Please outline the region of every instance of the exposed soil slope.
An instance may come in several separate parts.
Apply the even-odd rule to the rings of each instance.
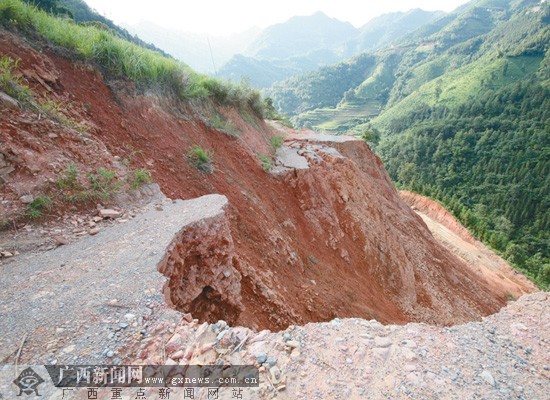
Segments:
[[[530,281],[511,267],[507,262],[474,238],[468,230],[463,226],[443,207],[438,203],[426,197],[406,191],[400,191],[400,196],[409,204],[416,209],[433,234],[442,244],[459,257],[477,274],[480,280],[485,280],[495,291],[514,298],[537,290],[536,286]]]
[[[233,267],[241,274],[242,307],[236,312],[215,300],[212,307],[204,307],[205,300],[210,300],[208,288],[198,288],[199,297],[176,303],[181,310],[192,312],[196,318],[212,321],[220,319],[257,329],[280,329],[292,324],[331,320],[336,317],[354,317],[375,318],[384,323],[427,322],[446,325],[477,319],[496,311],[507,302],[504,295],[479,277],[461,260],[436,241],[422,220],[400,199],[378,157],[361,141],[345,139],[332,143],[325,138],[292,136],[286,144],[307,155],[308,168],[275,175],[263,171],[257,155],[270,153],[269,138],[277,131],[258,120],[247,124],[235,110],[221,110],[235,125],[240,134],[235,138],[208,126],[206,122],[213,106],[209,104],[181,104],[153,93],[139,93],[127,82],[112,82],[108,85],[97,71],[43,44],[26,42],[10,33],[0,32],[0,52],[21,59],[20,72],[34,91],[63,104],[66,114],[88,129],[82,134],[24,110],[1,109],[1,152],[15,169],[5,176],[3,213],[21,209],[18,199],[25,192],[39,192],[42,185],[55,177],[69,161],[74,161],[85,170],[95,166],[117,167],[119,160],[134,150],[142,151],[134,159],[134,163],[150,169],[165,194],[170,197],[187,199],[213,193],[224,194],[228,199],[229,228],[234,247]],[[194,144],[213,151],[214,174],[203,174],[190,164],[185,156]],[[181,263],[183,269],[200,265],[201,253]]]

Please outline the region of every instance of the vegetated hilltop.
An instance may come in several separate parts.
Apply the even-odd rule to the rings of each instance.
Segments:
[[[154,179],[168,197],[188,199],[211,193],[225,194],[230,205],[226,211],[227,231],[213,230],[221,245],[200,247],[202,240],[190,236],[184,247],[174,247],[176,287],[188,297],[169,298],[179,309],[211,322],[220,319],[248,327],[278,329],[294,324],[351,316],[373,318],[383,322],[423,321],[444,325],[481,318],[501,308],[510,296],[509,287],[493,286],[435,240],[424,223],[399,197],[381,163],[363,141],[310,137],[294,138],[280,149],[291,159],[299,160],[300,167],[287,168],[278,175],[269,173],[275,149],[281,146],[281,133],[267,126],[261,118],[266,106],[256,92],[244,86],[235,86],[196,74],[183,64],[122,40],[107,31],[57,18],[15,0],[0,2],[0,51],[2,55],[2,106],[0,120],[3,189],[2,216],[5,230],[15,226],[19,231],[33,220],[57,223],[63,215],[101,203],[109,206],[114,194]],[[185,277],[212,273],[207,260],[224,255],[235,272],[239,301],[228,303],[224,294],[199,279],[189,286]],[[514,296],[533,291],[534,287],[519,279],[513,284]],[[188,244],[201,250],[187,254]],[[225,270],[214,278],[224,280]]]
[[[127,30],[136,34],[141,38],[156,45],[166,51],[174,57],[185,62],[194,69],[201,72],[216,75],[218,70],[236,54],[240,53],[250,45],[261,32],[260,28],[252,28],[245,31],[227,36],[219,36],[204,34],[199,34],[160,26],[150,22],[142,21],[136,24],[126,26]]]
[[[401,186],[432,197],[440,201],[483,241],[506,256],[514,265],[545,287],[550,283],[549,242],[549,214],[550,80],[550,6],[547,2],[527,1],[476,0],[423,27],[396,45],[329,67],[278,83],[268,92],[277,108],[292,115],[296,124],[335,133],[352,132],[363,135],[374,143],[392,178]],[[349,74],[336,73],[344,68]]]
[[[99,14],[93,10],[82,0],[23,0],[26,2],[48,12],[74,19],[75,22],[86,25],[89,24],[106,29],[111,30],[115,35],[144,47],[160,52],[165,55],[168,55],[151,43],[146,43],[137,36],[133,36],[126,30],[120,27],[107,18]]]
[[[385,14],[373,19],[360,28],[355,28],[350,24],[327,16],[321,12],[308,16],[294,17],[286,22],[268,27],[245,49],[228,61],[219,71],[220,76],[236,80],[245,79],[258,88],[266,88],[279,81],[301,72],[314,70],[322,65],[329,65],[367,50],[373,50],[394,41],[428,22],[435,20],[443,12],[429,12],[417,9],[409,11]]]

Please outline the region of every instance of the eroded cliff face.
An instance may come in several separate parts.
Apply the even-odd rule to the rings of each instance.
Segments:
[[[30,110],[2,108],[0,117],[3,154],[18,154],[21,161],[5,177],[4,210],[20,210],[21,182],[25,183],[24,190],[38,193],[48,180],[52,181],[69,162],[74,162],[85,171],[100,166],[116,168],[129,151],[139,151],[133,162],[152,171],[155,180],[168,197],[187,199],[210,193],[224,194],[229,202],[225,219],[182,232],[180,240],[174,242],[160,270],[171,279],[166,288],[167,297],[174,307],[209,321],[219,318],[255,329],[283,329],[289,325],[347,317],[374,318],[385,323],[403,323],[410,321],[450,324],[476,319],[496,311],[506,302],[505,296],[474,274],[464,263],[436,241],[422,220],[399,198],[379,158],[361,141],[279,131],[259,120],[247,124],[236,110],[217,107],[219,111],[232,120],[238,132],[236,138],[210,127],[207,121],[214,105],[181,104],[157,94],[139,94],[126,82],[111,82],[108,86],[99,73],[89,66],[75,63],[44,44],[38,51],[11,34],[0,32],[0,51],[21,59],[20,74],[38,95],[64,103],[65,113],[87,129],[80,133],[43,118]],[[257,154],[270,154],[269,139],[276,134],[288,135],[285,149],[299,157],[300,167],[280,168],[276,175],[263,171]],[[188,162],[187,153],[195,144],[213,152],[214,173],[205,175]],[[39,171],[29,169],[30,160],[41,160]]]
[[[234,247],[227,218],[224,213],[214,218],[204,219],[180,232],[169,246],[163,259],[158,266],[158,270],[168,278],[164,288],[164,294],[168,305],[184,312],[191,310],[195,318],[212,322],[224,320],[230,323],[234,323],[243,307],[241,300],[241,275],[233,265],[236,261],[234,257]]]

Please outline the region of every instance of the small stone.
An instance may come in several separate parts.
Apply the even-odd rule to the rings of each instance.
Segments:
[[[485,370],[479,375],[486,381],[486,382],[492,386],[496,385],[495,384],[495,381],[492,375],[489,371]]]
[[[372,350],[375,355],[381,359],[385,361],[387,358],[389,354],[389,348],[373,348]]]
[[[98,234],[100,232],[100,228],[99,227],[95,227],[91,229],[90,228],[89,234],[93,236],[94,235]]]
[[[111,350],[110,350],[106,352],[106,356],[109,358],[112,358],[114,356],[114,352]]]
[[[264,364],[267,360],[267,355],[263,353],[260,353],[260,354],[256,356],[256,360],[258,364]]]
[[[0,255],[5,258],[10,258],[14,256],[13,253],[12,253],[8,251],[2,251],[1,253],[0,251]]]
[[[19,102],[10,96],[3,92],[0,92],[0,104],[7,108],[15,109],[19,109]]]
[[[291,348],[297,348],[301,345],[300,344],[298,341],[294,340],[290,340],[286,342],[286,345],[290,347]]]
[[[266,363],[270,366],[275,366],[277,362],[277,359],[275,357],[271,356],[269,356],[266,361]]]
[[[406,377],[409,382],[415,385],[417,385],[420,383],[420,379],[416,373],[412,372],[410,372]]]
[[[20,201],[25,204],[31,204],[34,200],[34,196],[30,194],[29,195],[25,195],[20,197]]]
[[[280,383],[281,381],[281,373],[280,369],[276,366],[274,366],[269,369],[269,371],[272,379],[272,383],[276,385]]]
[[[183,320],[187,322],[187,323],[191,323],[193,319],[192,315],[189,313],[183,315]]]
[[[406,361],[413,361],[417,359],[417,357],[415,353],[411,350],[408,348],[402,348],[402,350],[401,351],[403,356]]]
[[[58,236],[54,236],[53,238],[55,242],[56,246],[60,246],[69,244],[69,241],[66,237],[57,235]]]
[[[393,342],[392,341],[392,340],[386,337],[382,337],[376,336],[374,340],[376,346],[379,347],[383,348],[391,346]]]
[[[112,219],[117,218],[121,216],[121,213],[112,209],[101,209],[99,212],[99,216],[100,216],[104,219],[110,218]]]
[[[130,325],[127,323],[119,323],[119,327],[123,329],[125,329]]]
[[[71,345],[67,347],[62,350],[63,352],[69,354],[67,353],[72,353],[75,349],[75,345]]]

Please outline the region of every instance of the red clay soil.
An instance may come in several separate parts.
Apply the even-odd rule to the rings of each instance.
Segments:
[[[85,170],[100,166],[117,168],[117,157],[125,158],[132,149],[141,151],[132,162],[152,170],[154,179],[168,197],[187,199],[210,193],[221,193],[229,199],[230,230],[235,246],[234,264],[242,276],[242,299],[244,310],[229,322],[258,329],[280,329],[289,325],[347,317],[374,318],[384,323],[426,322],[447,325],[481,318],[506,304],[506,297],[495,291],[468,268],[466,264],[437,242],[421,219],[400,199],[378,157],[361,140],[335,145],[346,158],[325,157],[319,164],[277,178],[263,170],[256,154],[270,153],[269,138],[276,132],[258,119],[254,127],[247,123],[232,108],[220,111],[236,125],[240,138],[235,138],[204,124],[213,105],[183,104],[153,93],[140,94],[127,82],[111,82],[108,87],[99,72],[88,66],[70,59],[51,48],[33,43],[34,48],[16,36],[0,31],[0,52],[21,60],[19,71],[34,91],[62,103],[68,116],[88,127],[89,139],[77,139],[79,135],[30,111],[1,110],[1,153],[26,155],[27,161],[19,161],[3,189],[5,198],[16,204],[21,193],[18,182],[26,182],[25,189],[38,192],[46,180],[54,178],[60,169],[72,160]],[[213,151],[214,174],[202,174],[188,162],[186,155],[194,144]],[[39,169],[33,172],[26,167],[33,159],[41,160]],[[47,132],[58,134],[56,138],[47,137]]]
[[[524,294],[538,291],[536,285],[510,266],[507,261],[500,257],[480,242],[441,205],[435,201],[426,197],[406,191],[399,191],[400,196],[406,203],[415,208],[426,223],[433,234],[443,245],[460,258],[478,275],[478,279],[486,281],[493,291],[509,297],[518,298]]]
[[[458,235],[464,240],[472,244],[477,241],[473,235],[459,222],[440,204],[432,199],[410,192],[402,190],[403,191],[399,191],[400,197],[408,204],[412,207],[414,207],[430,217],[431,218],[439,222]]]

